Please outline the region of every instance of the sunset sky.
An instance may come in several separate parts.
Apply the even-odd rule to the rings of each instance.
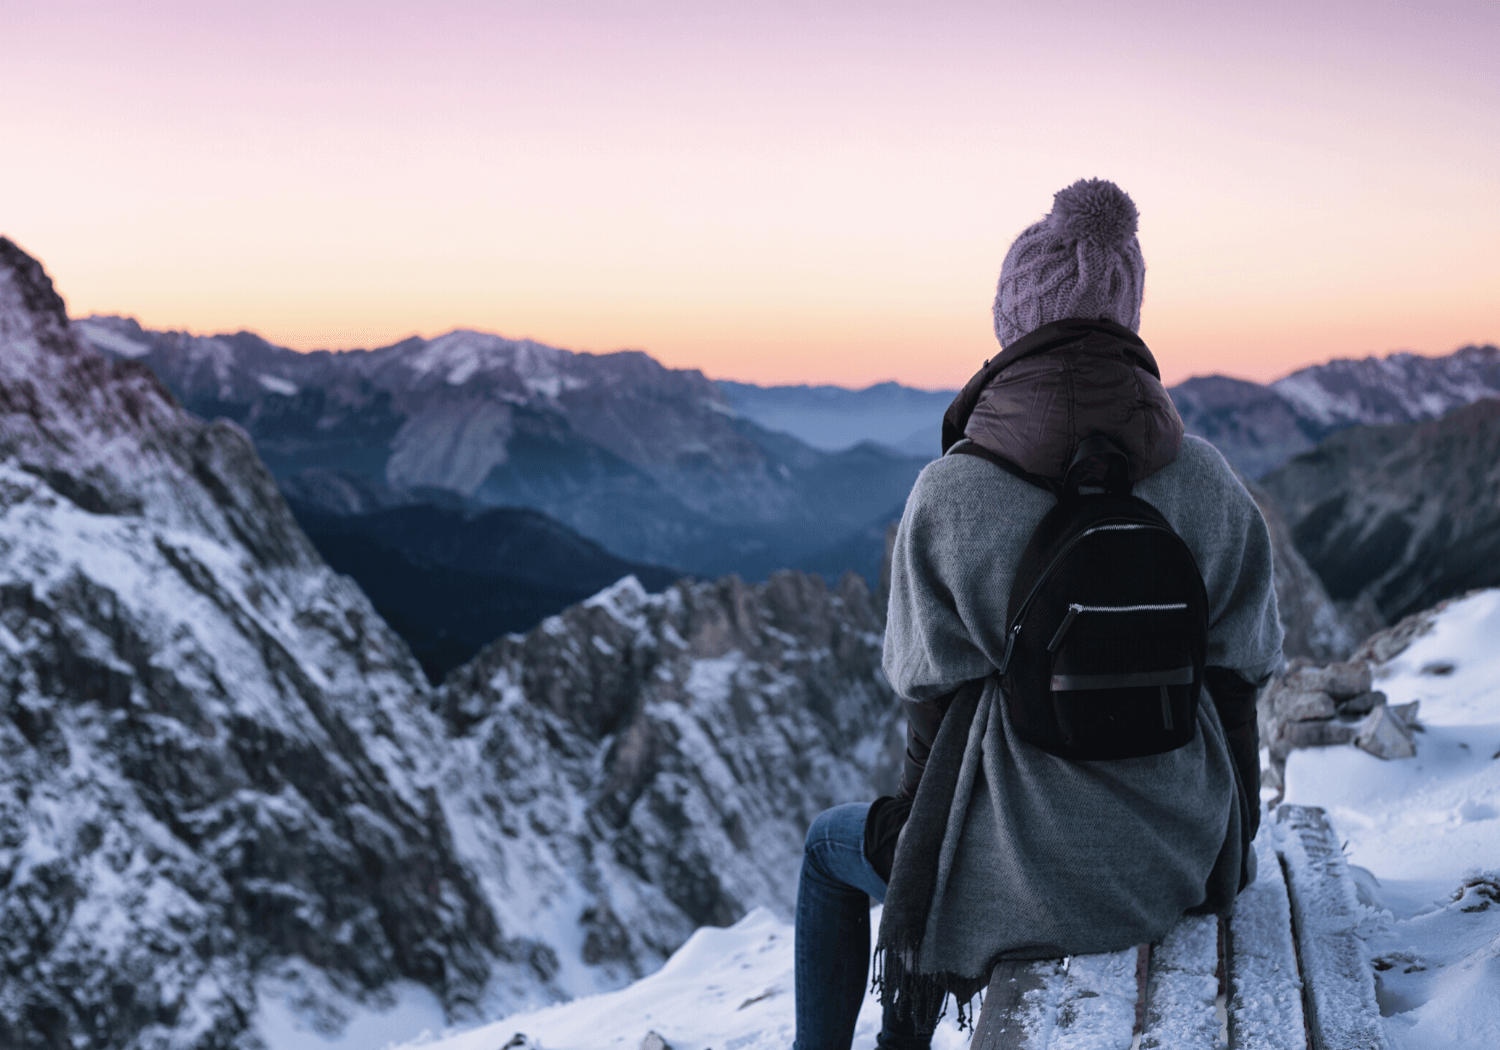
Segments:
[[[1311,362],[1404,349],[1433,354],[1500,339],[1500,10],[1495,2],[1102,3],[588,2],[20,2],[0,0],[0,231],[44,261],[75,316],[101,311],[201,333],[247,328],[293,348],[372,346],[468,326],[580,350],[644,349],[667,364],[760,383],[959,385],[996,347],[989,313],[1000,262],[1013,236],[1048,210],[1053,192],[1080,177],[1112,177],[1137,200],[1148,271],[1142,330],[1170,380],[1216,371],[1264,381]]]

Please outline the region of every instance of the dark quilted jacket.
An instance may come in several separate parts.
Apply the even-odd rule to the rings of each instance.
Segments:
[[[945,413],[942,436],[943,452],[965,436],[981,448],[1004,459],[1038,481],[1060,481],[1082,439],[1097,431],[1114,440],[1128,455],[1132,482],[1147,477],[1177,458],[1183,432],[1182,423],[1162,383],[1154,357],[1138,335],[1111,321],[1065,320],[1044,325],[1016,341],[988,362],[966,385]]]

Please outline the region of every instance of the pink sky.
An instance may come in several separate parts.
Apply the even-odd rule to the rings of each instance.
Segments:
[[[1407,349],[1433,354],[1500,337],[1500,6],[1493,3],[1102,4],[721,2],[349,3],[0,3],[5,59],[0,65],[0,229],[45,262],[74,313],[126,313],[147,325],[205,332],[248,328],[297,349],[377,345],[465,325],[578,349],[643,348],[667,364],[750,381],[957,386],[995,349],[988,308],[1009,240],[1048,209],[1053,191],[1081,176],[1112,177],[1136,198],[1148,271],[1142,330],[1170,381],[1212,371],[1265,380],[1314,361]]]

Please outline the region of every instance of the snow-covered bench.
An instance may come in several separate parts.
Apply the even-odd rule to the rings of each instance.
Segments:
[[[1371,962],[1353,929],[1358,907],[1342,850],[1321,809],[1282,805],[1255,840],[1260,876],[1239,898],[1234,918],[1223,931],[1215,917],[1188,917],[1158,943],[1115,953],[1053,961],[1003,963],[995,968],[976,1027],[971,1050],[1129,1050],[1137,1034],[1142,1050],[1214,1050],[1226,1027],[1229,1048],[1248,1050],[1389,1050],[1378,1012]]]

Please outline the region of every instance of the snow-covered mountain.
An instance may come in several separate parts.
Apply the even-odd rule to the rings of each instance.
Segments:
[[[0,238],[0,675],[5,682],[0,718],[0,1046],[223,1047],[236,1046],[256,1006],[256,979],[275,970],[306,968],[352,995],[405,981],[429,985],[456,1015],[481,1000],[501,959],[521,954],[527,942],[498,927],[476,877],[456,855],[430,782],[441,725],[419,701],[426,686],[412,658],[351,582],[327,570],[296,525],[242,430],[223,422],[204,424],[186,415],[152,373],[134,361],[110,363],[74,342],[62,306],[37,262]],[[547,980],[512,966],[516,983],[543,993]]]
[[[1169,390],[1188,430],[1212,441],[1230,461],[1251,477],[1260,477],[1340,430],[1353,425],[1404,424],[1436,419],[1461,406],[1483,398],[1500,396],[1500,348],[1491,345],[1464,347],[1445,357],[1426,357],[1403,352],[1383,358],[1340,359],[1302,369],[1267,386],[1221,376],[1192,378]]]
[[[310,469],[344,472],[401,491],[439,490],[481,506],[528,506],[544,511],[620,556],[711,575],[735,570],[756,579],[807,552],[827,547],[903,499],[925,459],[870,445],[831,454],[737,416],[723,392],[698,371],[667,369],[642,352],[589,355],[473,331],[456,331],[430,341],[417,338],[372,351],[295,353],[245,333],[207,337],[143,330],[132,319],[95,316],[75,323],[81,337],[104,353],[147,363],[192,411],[206,418],[224,416],[244,425],[273,474],[284,479]]]
[[[800,838],[808,816],[832,802],[872,795],[871,777],[888,755],[896,704],[879,673],[879,618],[862,582],[852,577],[834,594],[817,578],[782,573],[764,585],[684,583],[652,597],[630,578],[521,638],[504,638],[437,693],[355,584],[329,570],[302,533],[242,429],[189,416],[135,354],[108,360],[79,344],[40,265],[0,238],[0,666],[0,1046],[251,1050],[286,1022],[333,1037],[364,1009],[395,1002],[423,1002],[451,1024],[616,986],[655,967],[702,921],[733,921],[758,904],[788,911]],[[219,382],[210,347],[201,364]]]
[[[1303,416],[1325,426],[1366,425],[1419,422],[1442,417],[1455,408],[1485,398],[1500,396],[1500,347],[1470,345],[1446,356],[1430,357],[1404,352],[1382,358],[1342,359],[1303,369],[1271,384],[1272,389],[1296,407]]]

